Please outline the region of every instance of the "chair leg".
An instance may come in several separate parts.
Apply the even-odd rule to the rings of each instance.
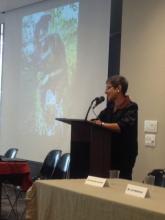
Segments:
[[[7,220],[9,218],[12,212],[13,212],[16,218],[17,219],[18,219],[18,215],[17,208],[15,210],[15,200],[12,204],[11,198],[10,200],[10,196],[8,190],[7,190],[5,185],[3,185],[3,189],[5,193],[6,198],[8,201],[10,205],[11,209],[7,217]]]
[[[19,204],[18,204],[20,199],[23,200],[24,200],[24,198],[22,190],[19,188],[15,188],[16,192],[15,191],[16,196],[15,200],[13,204],[14,207],[16,207],[17,213],[18,214],[19,213],[19,214],[18,217],[19,220],[23,220],[25,215],[26,208],[24,207],[23,206],[23,211],[20,213],[18,212],[17,206],[18,208]]]

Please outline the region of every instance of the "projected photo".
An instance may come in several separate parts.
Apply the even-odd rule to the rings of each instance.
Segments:
[[[59,122],[55,121],[55,118],[60,117],[64,117],[69,108],[69,103],[67,99],[67,95],[75,73],[77,58],[77,35],[78,25],[79,3],[77,2],[72,4],[61,6],[57,8],[42,12],[38,12],[24,17],[22,21],[22,56],[23,60],[22,71],[22,77],[29,82],[27,91],[29,98],[34,106],[35,131],[40,135],[50,136],[62,131],[59,127]]]

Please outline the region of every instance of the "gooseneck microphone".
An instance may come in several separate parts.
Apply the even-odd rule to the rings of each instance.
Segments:
[[[95,103],[93,107],[93,109],[94,109],[105,100],[105,97],[101,96],[100,97],[96,97],[95,99]]]
[[[91,109],[94,102],[95,102],[94,107],[93,105],[93,109],[98,105],[104,101],[106,99],[102,96],[98,97],[97,97],[92,100],[87,112],[85,118],[86,121],[90,110]]]

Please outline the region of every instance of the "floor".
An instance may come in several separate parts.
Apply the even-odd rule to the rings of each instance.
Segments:
[[[10,203],[6,195],[7,195],[8,194],[10,198],[12,204],[14,203],[16,196],[16,192],[18,192],[18,189],[17,191],[10,185],[9,184],[6,188],[5,186],[6,192],[5,192],[4,188],[2,191],[1,215],[0,219],[3,220],[24,220],[25,208],[25,193],[21,193],[19,197],[18,201],[15,205],[14,208],[14,212],[11,208]],[[7,194],[5,193],[7,192]]]

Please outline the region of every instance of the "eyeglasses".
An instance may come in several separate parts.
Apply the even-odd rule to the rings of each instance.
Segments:
[[[111,86],[107,86],[105,90],[110,90],[110,89],[115,87]]]

